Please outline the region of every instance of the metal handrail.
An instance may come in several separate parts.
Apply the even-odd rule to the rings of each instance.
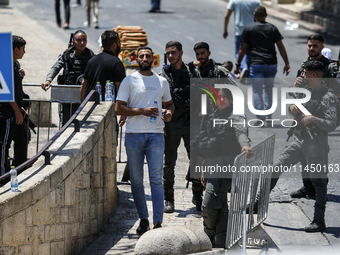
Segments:
[[[92,96],[95,92],[95,105],[99,104],[99,94],[94,91],[96,90],[92,90],[81,104],[77,110],[71,117],[67,122],[49,141],[37,154],[23,163],[17,167],[16,168],[18,174],[25,170],[25,167],[33,165],[38,159],[41,155],[45,155],[45,164],[50,164],[50,154],[47,150],[60,135],[68,128],[70,124],[74,122],[75,124],[75,132],[79,132],[79,121],[75,119],[79,114]],[[9,177],[10,173],[8,172],[1,176],[0,175],[0,180],[2,180],[8,177]]]
[[[71,87],[77,88],[81,88],[81,85],[74,85],[58,84],[52,84],[49,86],[64,88],[71,88],[69,87],[73,88]],[[22,85],[24,86],[28,86],[29,88],[29,86],[34,87],[41,87],[41,85],[40,84],[30,83],[26,83]]]

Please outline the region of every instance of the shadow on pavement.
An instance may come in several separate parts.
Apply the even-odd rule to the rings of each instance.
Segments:
[[[289,230],[293,231],[297,231],[304,232],[304,229],[302,228],[294,228],[281,226],[269,224],[265,222],[263,224],[266,226],[275,228]]]
[[[327,201],[330,202],[340,203],[340,195],[328,194],[327,195]]]
[[[175,209],[175,212],[179,214],[175,217],[182,218],[186,218],[186,217],[191,215],[193,216],[197,216],[197,218],[200,218],[201,217],[201,213],[196,210],[195,206],[194,206],[188,210],[181,210]]]
[[[340,236],[340,227],[327,227],[325,231],[324,232],[324,233],[331,234],[336,238],[339,238]]]

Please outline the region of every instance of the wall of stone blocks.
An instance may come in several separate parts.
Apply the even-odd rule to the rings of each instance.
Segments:
[[[101,227],[108,221],[109,215],[113,213],[116,207],[117,199],[116,170],[116,125],[114,109],[114,104],[103,102],[96,106],[92,103],[88,103],[78,117],[80,124],[80,132],[75,133],[73,127],[69,127],[52,145],[49,149],[51,156],[51,165],[44,165],[43,156],[33,166],[19,175],[19,192],[11,192],[9,183],[0,189],[0,254],[49,255],[76,254],[87,244],[91,241],[94,234],[98,233]]]

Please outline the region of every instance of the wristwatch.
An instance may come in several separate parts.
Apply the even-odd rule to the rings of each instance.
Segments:
[[[240,64],[239,63],[235,63],[236,68],[237,67],[240,67]]]

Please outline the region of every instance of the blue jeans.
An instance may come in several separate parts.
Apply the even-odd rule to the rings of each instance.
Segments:
[[[160,0],[151,0],[151,9],[156,10],[154,9],[159,9],[160,7]]]
[[[127,153],[128,165],[130,173],[131,188],[134,200],[140,219],[144,219],[148,218],[148,212],[144,190],[143,177],[144,156],[145,154],[148,165],[150,185],[151,187],[151,195],[153,206],[153,223],[162,222],[163,218],[164,202],[164,190],[162,181],[163,173],[164,142],[164,135],[161,133],[125,133],[125,145]]]
[[[241,72],[243,68],[245,68],[249,69],[249,60],[250,62],[249,53],[249,48],[248,46],[246,53],[243,58],[240,67]],[[240,40],[241,36],[235,36],[235,53],[236,61],[238,60],[239,50],[240,47],[242,43]]]
[[[249,67],[249,77],[251,81],[253,89],[254,103],[254,108],[258,110],[265,110],[269,109],[272,105],[272,97],[273,99],[272,91],[273,89],[275,76],[277,72],[277,65],[254,65]],[[266,116],[260,115],[256,115],[256,118],[264,120]],[[263,99],[263,88],[265,93],[264,98],[264,102]]]

